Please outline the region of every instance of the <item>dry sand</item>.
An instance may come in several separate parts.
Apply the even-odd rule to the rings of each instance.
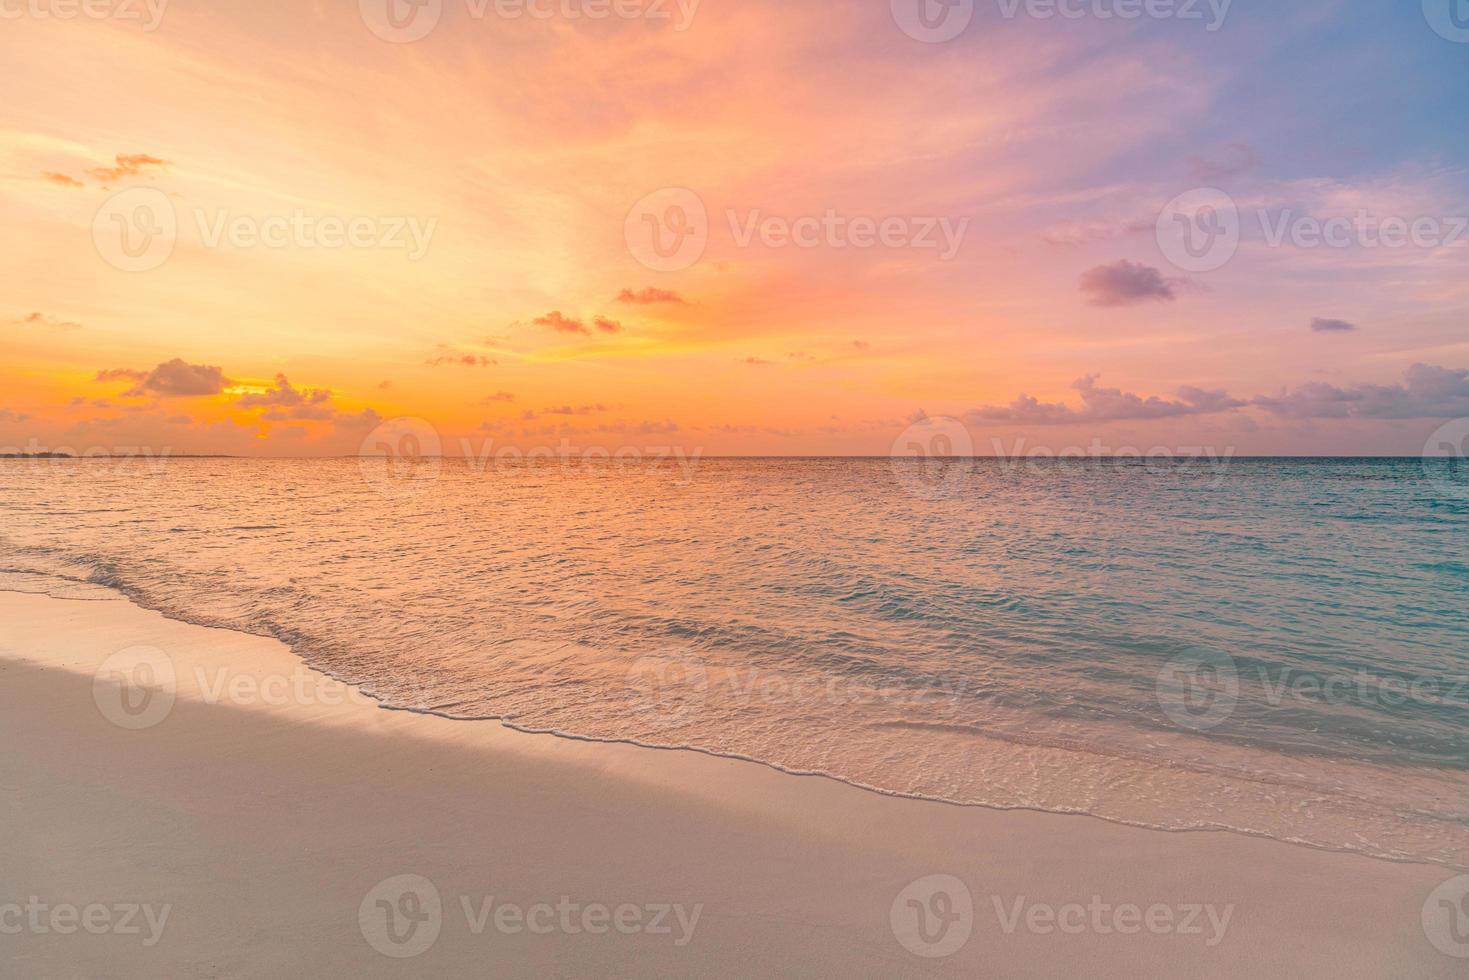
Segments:
[[[1454,873],[1221,833],[1167,833],[1112,824],[1089,817],[992,810],[884,797],[836,782],[703,755],[526,735],[496,725],[384,710],[307,668],[277,641],[173,622],[121,599],[80,600],[0,593],[0,703],[4,829],[0,868],[0,975],[7,977],[140,977],[785,976],[1461,978],[1469,965],[1434,948],[1421,921],[1426,898]],[[175,702],[116,684],[157,654],[128,653],[93,680],[111,655],[138,646],[164,651],[178,679]],[[910,899],[927,911],[923,935]]]

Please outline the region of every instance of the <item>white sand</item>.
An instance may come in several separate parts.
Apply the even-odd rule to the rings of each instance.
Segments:
[[[525,735],[497,725],[382,710],[308,669],[277,641],[174,623],[122,600],[85,601],[0,593],[0,785],[4,785],[0,867],[0,977],[923,976],[1466,978],[1469,960],[1450,958],[1429,943],[1421,919],[1425,898],[1454,873],[1220,833],[1161,833],[1075,816],[985,810],[882,797],[838,783],[705,756]],[[108,656],[139,644],[163,650],[178,673],[177,699],[159,723],[134,731],[112,724],[119,688],[92,678]],[[973,915],[930,937],[959,947],[947,957],[917,957],[896,939],[889,915],[904,886],[927,875],[954,875],[972,895]],[[419,880],[374,887],[397,875],[422,876],[439,896],[440,914]],[[903,896],[898,924],[910,933],[917,919]],[[397,909],[395,945],[379,897]],[[416,932],[403,914],[422,910]]]

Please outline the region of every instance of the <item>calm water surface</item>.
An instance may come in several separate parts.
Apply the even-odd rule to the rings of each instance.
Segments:
[[[587,737],[696,748],[843,779],[882,791],[970,803],[1081,812],[1160,828],[1226,828],[1376,855],[1469,864],[1469,472],[1425,473],[1420,460],[1236,460],[1224,465],[1065,460],[1014,467],[990,460],[921,464],[868,459],[518,462],[432,461],[407,472],[383,460],[0,461],[0,588],[86,595],[85,582],[111,586],[173,617],[280,637],[315,667],[363,686],[387,705]]]

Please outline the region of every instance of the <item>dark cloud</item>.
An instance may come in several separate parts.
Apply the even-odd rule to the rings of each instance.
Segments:
[[[268,409],[260,418],[267,421],[312,420],[326,420],[334,417],[335,411],[328,403],[332,397],[330,391],[325,389],[296,389],[284,374],[277,374],[274,385],[263,392],[245,394],[236,401],[236,405],[243,408],[264,407]]]
[[[1124,392],[1117,388],[1097,387],[1097,375],[1089,375],[1074,382],[1072,387],[1080,393],[1083,405],[1079,408],[1060,403],[1044,403],[1023,393],[1007,406],[987,406],[973,410],[967,417],[980,422],[1001,422],[1042,425],[1170,418],[1216,413],[1242,407],[1248,403],[1232,397],[1222,390],[1208,391],[1188,386],[1178,389],[1176,401]]]
[[[1311,320],[1310,329],[1315,332],[1322,333],[1339,333],[1356,331],[1358,327],[1354,324],[1345,320],[1316,317]]]
[[[513,402],[515,397],[512,393],[505,391],[500,391],[485,396],[480,400],[480,404],[486,405],[498,402]]]
[[[1165,278],[1156,268],[1125,260],[1107,265],[1098,266],[1082,274],[1080,281],[1080,290],[1089,297],[1088,301],[1091,305],[1109,307],[1128,305],[1150,301],[1174,301],[1177,297],[1175,287],[1179,281]]]
[[[636,292],[630,289],[622,289],[617,298],[617,302],[640,305],[669,304],[686,305],[686,301],[678,292],[651,287],[646,287]]]
[[[105,370],[98,373],[97,381],[133,380],[137,382],[123,397],[142,397],[148,395],[167,397],[194,397],[218,394],[231,383],[218,366],[188,364],[178,357],[157,366],[149,372],[120,369]]]
[[[622,325],[619,321],[615,321],[602,316],[598,316],[593,319],[593,323],[597,330],[606,333],[618,333],[623,329]]]
[[[1279,395],[1256,398],[1253,404],[1281,417],[1308,419],[1357,418],[1382,419],[1456,418],[1469,416],[1469,370],[1458,370],[1424,364],[1415,364],[1406,371],[1403,383],[1391,385],[1357,384],[1344,388],[1324,382],[1314,382],[1283,391]]]
[[[328,389],[296,389],[284,374],[277,374],[274,385],[263,392],[245,394],[238,399],[236,404],[242,407],[277,406],[294,406],[320,404],[329,401],[331,396]]]
[[[30,419],[31,415],[28,413],[17,412],[9,409],[0,409],[0,423],[15,423],[24,422]]]

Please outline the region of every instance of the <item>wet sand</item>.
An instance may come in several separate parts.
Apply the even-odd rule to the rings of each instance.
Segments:
[[[0,592],[0,768],[6,833],[0,837],[0,971],[6,977],[804,976],[809,977],[975,976],[1461,978],[1469,964],[1437,949],[1423,923],[1424,902],[1455,872],[1217,832],[1164,833],[1077,816],[964,807],[886,797],[823,778],[790,776],[759,765],[689,753],[577,741],[381,708],[344,685],[311,671],[278,641],[173,622],[121,599],[81,600]]]

